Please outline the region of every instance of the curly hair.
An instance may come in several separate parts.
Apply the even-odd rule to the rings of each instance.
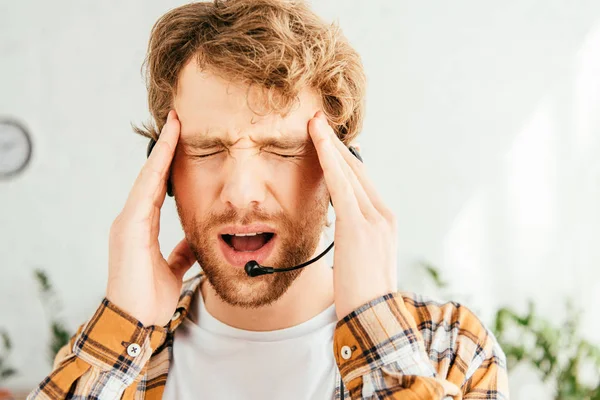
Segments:
[[[155,123],[144,124],[142,128],[134,127],[135,131],[144,136],[156,139],[173,104],[180,71],[194,56],[199,66],[229,80],[264,89],[266,110],[284,115],[293,107],[301,90],[305,88],[313,89],[320,96],[323,110],[339,138],[347,145],[361,131],[364,114],[364,101],[366,80],[360,56],[349,44],[337,24],[327,24],[316,15],[303,0],[216,0],[209,2],[197,2],[173,9],[161,17],[153,26],[144,64],[149,108]]]

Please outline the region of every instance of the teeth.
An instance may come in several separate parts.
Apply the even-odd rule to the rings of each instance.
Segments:
[[[234,234],[233,236],[243,237],[246,236],[255,236],[260,233],[247,233],[245,234]]]

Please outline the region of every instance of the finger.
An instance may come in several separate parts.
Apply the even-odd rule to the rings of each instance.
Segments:
[[[319,160],[329,192],[336,209],[336,217],[337,221],[345,219],[354,220],[362,216],[354,190],[350,181],[348,180],[336,155],[337,151],[330,137],[325,129],[323,120],[318,118],[314,118],[309,121],[308,130],[318,155]]]
[[[344,157],[341,151],[337,148],[336,141],[342,143],[336,138],[331,138],[335,148],[334,154],[337,161],[340,165],[345,175],[346,179],[350,182],[358,203],[360,209],[364,217],[369,220],[380,215],[379,213],[372,203],[365,190],[359,181],[358,178]]]
[[[344,173],[351,185],[358,202],[359,207],[365,218],[370,219],[380,216],[379,212],[375,208],[366,192],[352,168],[349,162],[359,162],[350,152],[350,154],[354,160],[347,159],[344,157],[344,153],[349,153],[349,151],[342,142],[338,139],[333,130],[326,121],[324,114],[320,112],[315,116],[322,120],[326,135],[330,136],[331,141],[335,148],[334,154]],[[334,207],[336,206],[334,202]]]
[[[146,218],[151,215],[154,208],[160,208],[164,201],[166,190],[166,181],[175,150],[179,137],[180,129],[180,125],[177,119],[175,111],[171,110],[168,115],[167,121],[162,130],[156,144],[134,183],[126,203],[125,208],[131,211],[137,218]]]
[[[178,278],[182,279],[185,274],[197,260],[189,245],[187,239],[183,238],[177,245],[171,253],[168,258],[167,262],[170,268],[173,272]]]
[[[344,159],[354,173],[363,189],[366,193],[370,201],[378,212],[386,216],[388,212],[390,212],[380,196],[374,185],[368,176],[363,162],[362,162],[355,157],[341,140],[336,136],[334,131],[329,127],[330,131],[329,133],[333,138],[333,142],[335,146],[342,155]],[[318,116],[325,118],[324,113],[320,112]],[[358,149],[355,145],[354,147]]]

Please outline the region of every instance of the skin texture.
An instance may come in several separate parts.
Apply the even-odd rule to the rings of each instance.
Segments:
[[[229,81],[207,71],[201,71],[191,61],[182,70],[172,110],[155,147],[135,182],[125,206],[112,225],[109,244],[109,279],[106,297],[146,325],[164,325],[169,321],[177,303],[183,275],[196,260],[201,264],[208,278],[201,290],[208,311],[218,319],[234,327],[252,330],[269,330],[285,328],[309,320],[334,302],[339,319],[366,302],[397,289],[395,219],[377,194],[362,165],[337,138],[322,113],[317,94],[309,90],[299,93],[298,104],[285,115],[261,112],[262,90]],[[322,235],[330,196],[336,208],[334,270],[322,260],[302,270],[250,278],[241,267],[229,264],[219,246],[219,233],[228,227],[242,227],[257,223],[267,224],[276,234],[273,250],[262,263],[278,268],[294,265],[309,259],[323,249]],[[165,199],[166,179],[170,174],[176,205],[185,236],[166,260],[160,252],[158,241],[160,210]]]

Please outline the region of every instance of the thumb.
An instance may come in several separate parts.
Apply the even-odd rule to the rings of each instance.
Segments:
[[[196,258],[189,245],[186,239],[184,237],[177,245],[171,253],[168,258],[167,262],[169,266],[172,271],[178,278],[182,279],[185,274],[191,267],[196,261]]]

